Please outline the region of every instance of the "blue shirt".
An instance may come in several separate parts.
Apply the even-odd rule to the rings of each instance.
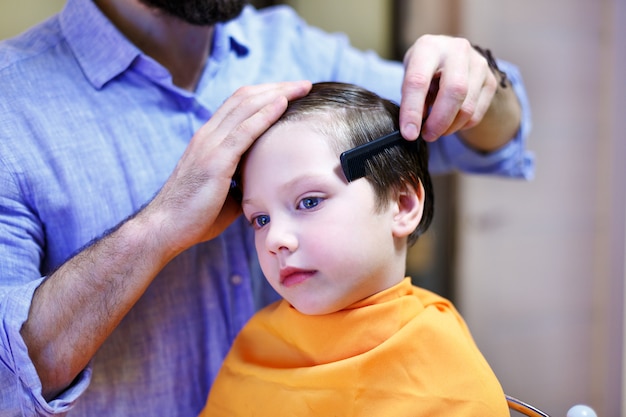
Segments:
[[[69,411],[69,416],[193,416],[202,409],[211,384],[235,335],[258,307],[274,298],[257,265],[250,228],[239,220],[220,237],[187,250],[164,268],[143,296],[68,390],[49,403],[42,398],[40,382],[19,332],[29,310],[32,294],[42,280],[76,251],[141,208],[156,194],[171,172],[193,134],[239,86],[282,80],[343,81],[359,84],[399,102],[403,66],[353,49],[342,35],[330,35],[305,25],[290,8],[280,7],[259,13],[248,6],[238,19],[216,27],[212,52],[195,94],[173,86],[168,71],[127,41],[90,0],[69,0],[63,12],[40,25],[0,46],[0,416],[27,415],[50,415]],[[517,137],[500,151],[484,156],[471,152],[455,137],[446,137],[431,146],[433,173],[454,169],[526,178],[532,175],[533,164],[524,144],[530,125],[530,112],[521,79],[514,65],[502,63],[523,105],[523,122]]]

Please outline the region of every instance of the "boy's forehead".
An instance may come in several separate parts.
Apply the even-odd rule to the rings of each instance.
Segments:
[[[321,112],[317,113],[312,113],[304,115],[300,118],[281,121],[270,129],[279,128],[282,126],[292,127],[288,130],[300,132],[303,136],[296,136],[294,140],[309,140],[314,137],[317,141],[321,139],[335,151],[338,157],[340,153],[350,146],[349,133],[349,129],[344,121],[336,119],[339,117],[328,112]]]
[[[326,129],[328,121],[322,120],[317,120],[311,116],[303,119],[284,121],[279,122],[268,129],[257,141],[253,146],[254,147],[260,142],[268,142],[270,147],[277,146],[277,142],[282,142],[282,145],[305,146],[311,141],[318,143],[323,143],[329,146],[333,149],[337,141],[331,129]]]
[[[312,175],[315,173],[326,172],[340,166],[339,156],[330,144],[330,140],[309,122],[290,122],[275,125],[257,140],[243,162],[242,171],[244,178],[249,180],[260,174],[275,172],[285,176],[298,175],[310,171]]]

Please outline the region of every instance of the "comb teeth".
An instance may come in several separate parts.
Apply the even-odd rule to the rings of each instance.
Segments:
[[[365,176],[365,162],[372,157],[391,147],[401,144],[407,143],[398,130],[389,134],[344,152],[340,156],[340,160],[343,171],[348,183]]]

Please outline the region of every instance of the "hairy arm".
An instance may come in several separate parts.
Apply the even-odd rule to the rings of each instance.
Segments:
[[[27,320],[22,327],[21,333],[42,383],[42,394],[48,401],[62,392],[87,365],[97,350],[143,293],[154,277],[171,257],[160,245],[149,216],[141,212],[108,235],[76,255],[45,280],[35,292]]]

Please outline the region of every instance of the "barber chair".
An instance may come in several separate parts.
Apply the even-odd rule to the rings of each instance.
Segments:
[[[550,417],[548,414],[529,404],[507,395],[506,398],[510,410],[514,410],[522,415],[530,417]],[[597,415],[593,409],[585,405],[576,405],[569,409],[566,417],[597,417]]]

